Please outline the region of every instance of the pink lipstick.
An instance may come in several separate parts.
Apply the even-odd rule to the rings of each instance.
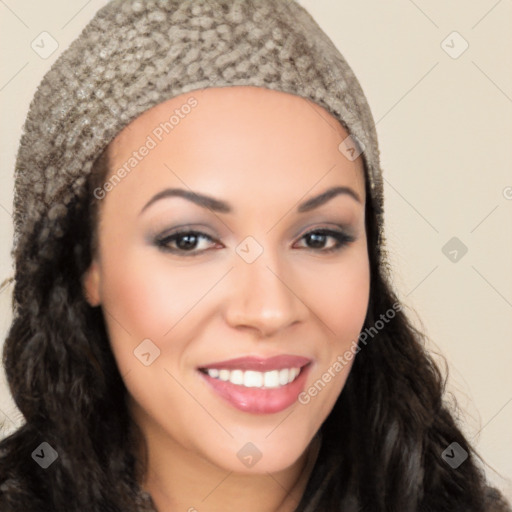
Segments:
[[[198,368],[200,375],[207,383],[212,391],[237,409],[254,414],[269,414],[279,412],[289,407],[296,401],[299,394],[303,391],[312,360],[301,356],[281,355],[266,359],[255,357],[245,357],[211,363]]]

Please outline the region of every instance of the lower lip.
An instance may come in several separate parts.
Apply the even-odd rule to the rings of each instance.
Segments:
[[[300,374],[294,381],[286,385],[275,388],[268,389],[260,388],[250,388],[233,384],[231,382],[213,378],[199,370],[200,374],[216,393],[236,408],[245,412],[257,414],[270,414],[279,412],[289,407],[296,401],[299,394],[303,391],[311,363],[301,368]]]

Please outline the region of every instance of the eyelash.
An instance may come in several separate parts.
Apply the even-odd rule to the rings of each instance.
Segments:
[[[181,249],[173,249],[169,247],[169,243],[178,239],[186,235],[192,235],[198,238],[204,238],[213,242],[216,241],[211,237],[203,232],[192,230],[183,230],[156,239],[154,244],[163,251],[178,254],[185,257],[194,257],[206,251],[189,251]],[[306,233],[300,238],[302,239],[313,234],[319,234],[325,236],[331,237],[336,240],[335,246],[328,249],[318,249],[312,248],[309,250],[325,254],[330,254],[339,251],[355,240],[355,237],[339,231],[323,228],[319,228]]]

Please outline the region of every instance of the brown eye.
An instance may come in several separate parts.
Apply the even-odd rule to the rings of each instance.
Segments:
[[[320,252],[328,253],[340,250],[351,242],[356,238],[340,231],[325,229],[316,229],[318,230],[311,231],[303,235],[301,239],[307,240],[309,243],[307,248]],[[326,249],[324,247],[328,239],[334,239],[334,245]]]
[[[206,240],[211,242],[215,242],[212,238],[204,233],[197,231],[188,231],[181,231],[159,238],[155,242],[155,244],[164,251],[175,253],[181,253],[186,256],[193,256],[201,252],[204,252],[205,249],[195,251],[200,240]],[[191,253],[189,254],[184,254],[182,253]]]
[[[215,244],[216,240],[203,232],[192,230],[184,230],[168,234],[160,237],[155,240],[155,245],[163,251],[184,256],[195,256],[205,252],[208,248],[208,243]],[[330,253],[340,250],[351,242],[356,238],[343,232],[329,229],[316,229],[303,235],[300,239],[306,241],[306,249],[321,253]],[[334,241],[334,244],[327,248],[324,247],[329,240]],[[202,248],[199,247],[202,240],[205,241]]]

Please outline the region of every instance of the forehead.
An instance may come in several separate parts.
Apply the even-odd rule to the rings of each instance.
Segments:
[[[347,131],[327,110],[312,101],[295,95],[260,87],[238,86],[202,89],[177,96],[146,111],[121,132],[109,146],[111,176],[144,146],[152,147],[136,164],[128,179],[135,188],[147,184],[149,178],[162,186],[164,181],[217,193],[225,196],[229,188],[235,192],[248,191],[272,197],[268,190],[295,195],[299,194],[297,200],[314,187],[318,190],[337,184],[352,186],[364,200],[365,195],[363,162],[361,156],[351,162],[340,149],[340,143],[348,137]]]

